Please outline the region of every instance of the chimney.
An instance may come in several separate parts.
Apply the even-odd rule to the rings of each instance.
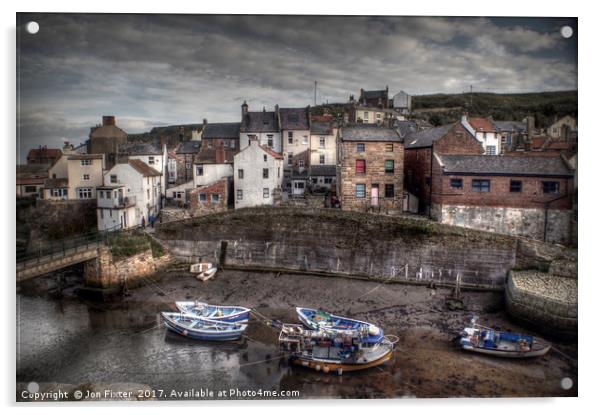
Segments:
[[[216,149],[215,156],[215,160],[217,164],[221,164],[225,162],[226,160],[226,153],[224,148],[223,145],[221,145],[217,148]]]
[[[535,121],[533,116],[530,115],[526,117],[527,131],[527,136],[529,141],[531,141],[535,131]]]
[[[103,116],[102,119],[102,125],[105,126],[115,125],[115,116]]]
[[[161,135],[160,138],[160,146],[162,147],[166,145],[168,140],[167,139],[164,135]]]
[[[242,110],[242,116],[243,118],[247,115],[249,106],[248,105],[245,100],[241,106]]]
[[[203,120],[203,126],[206,126],[207,124],[207,120],[205,117]]]
[[[279,113],[279,107],[277,103],[274,108],[275,108],[275,112],[278,113]]]

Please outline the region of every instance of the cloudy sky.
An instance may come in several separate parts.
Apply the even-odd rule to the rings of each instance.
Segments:
[[[58,148],[66,138],[77,144],[86,140],[90,126],[100,122],[102,115],[115,114],[119,126],[129,133],[143,132],[160,125],[202,122],[239,121],[241,101],[247,100],[251,110],[274,106],[303,106],[313,103],[314,80],[318,80],[318,102],[342,102],[361,89],[382,89],[386,84],[393,93],[401,89],[412,94],[465,92],[472,85],[475,91],[512,92],[577,89],[577,21],[570,18],[479,18],[258,16],[51,14],[19,14],[18,19],[19,158],[23,159],[29,148],[42,144]],[[25,24],[30,21],[38,22],[41,30],[35,35],[26,33]],[[560,28],[569,24],[575,32],[571,39],[562,38]]]

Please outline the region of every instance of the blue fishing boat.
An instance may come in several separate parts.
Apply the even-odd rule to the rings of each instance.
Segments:
[[[161,314],[165,325],[168,329],[183,336],[198,340],[223,341],[235,340],[239,339],[247,328],[247,324],[225,322],[200,318],[189,314],[185,314],[177,312],[162,312]]]
[[[334,315],[321,310],[317,310],[308,308],[296,307],[298,317],[303,324],[307,327],[314,330],[319,330],[323,329],[330,330],[352,332],[361,332],[362,336],[362,341],[366,343],[374,344],[382,342],[384,338],[384,333],[382,329],[370,323]]]
[[[459,340],[461,348],[465,350],[495,356],[517,358],[535,357],[544,355],[550,350],[551,345],[541,340],[530,335],[515,333],[498,331],[481,325],[476,324],[476,318],[472,318],[471,326],[464,329]]]
[[[238,306],[230,306],[210,305],[202,302],[192,301],[180,301],[176,302],[176,306],[180,312],[207,319],[226,322],[246,323],[249,319],[251,309]]]

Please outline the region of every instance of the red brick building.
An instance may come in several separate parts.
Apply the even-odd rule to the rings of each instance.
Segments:
[[[218,212],[227,210],[229,205],[233,205],[232,195],[233,183],[232,177],[225,177],[205,186],[198,187],[190,191],[190,209],[193,213],[195,215]]]
[[[404,145],[405,149],[403,162],[404,167],[405,189],[419,199],[419,211],[428,213],[432,200],[431,179],[433,175],[433,160],[434,154],[467,154],[480,155],[484,153],[482,145],[460,122],[415,132],[411,132],[404,137]]]
[[[202,140],[202,145],[203,149],[214,149],[220,147],[238,152],[240,149],[240,136],[241,122],[222,123],[208,123],[203,119]]]
[[[347,210],[365,211],[369,210],[388,211],[401,211],[403,199],[404,151],[401,137],[397,129],[374,126],[356,125],[340,129],[338,137],[337,190],[342,209]]]
[[[45,146],[40,146],[36,149],[32,149],[28,152],[27,159],[27,164],[40,164],[53,165],[61,156],[63,152],[59,149],[50,149]]]
[[[496,156],[446,154],[434,153],[432,169],[431,216],[443,223],[513,235],[528,237],[556,243],[569,243],[572,230],[573,176],[572,170],[563,157]]]

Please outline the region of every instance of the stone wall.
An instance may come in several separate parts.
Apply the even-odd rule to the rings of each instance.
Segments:
[[[173,255],[188,261],[208,260],[213,262],[219,259],[222,242],[226,242],[225,255],[227,264],[295,270],[304,270],[418,280],[431,280],[444,283],[454,283],[459,274],[463,283],[491,287],[503,287],[507,271],[515,265],[515,239],[487,233],[452,228],[426,221],[326,209],[295,208],[263,208],[210,215],[181,223],[160,225],[154,235],[168,244]]]
[[[432,204],[431,216],[441,223],[509,235],[544,240],[545,209],[474,206]],[[571,228],[572,220],[572,211],[568,210],[548,209],[547,227],[545,238],[546,242],[565,244],[570,244],[572,232]]]
[[[130,257],[115,262],[108,248],[104,247],[99,250],[99,255],[96,260],[85,263],[84,268],[84,278],[86,286],[96,288],[109,288],[127,286],[134,286],[164,267],[173,259],[168,253],[159,258],[154,258],[150,249]]]

